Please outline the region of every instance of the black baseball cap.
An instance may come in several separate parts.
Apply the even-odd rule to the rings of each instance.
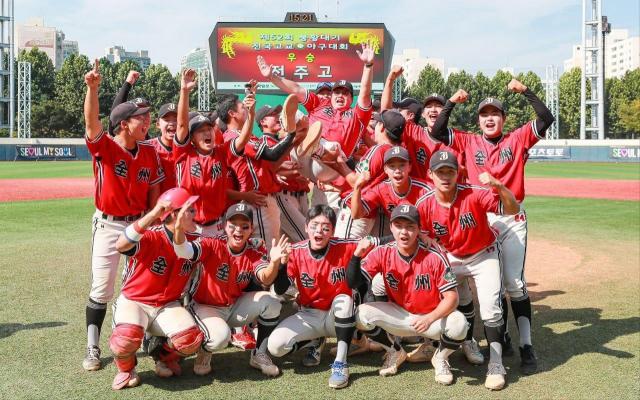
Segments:
[[[431,171],[435,171],[443,167],[447,166],[452,168],[458,171],[458,162],[456,156],[452,153],[446,150],[442,150],[436,152],[432,155],[429,163],[429,167]]]
[[[480,113],[483,108],[490,106],[494,107],[500,111],[504,114],[504,109],[502,103],[497,99],[492,97],[488,97],[490,98],[487,98],[481,102],[478,108],[478,113]]]
[[[401,218],[406,219],[416,224],[420,225],[420,218],[419,213],[416,207],[410,204],[400,204],[393,209],[390,220],[392,222],[397,219]]]
[[[248,204],[242,202],[233,205],[228,208],[225,214],[225,220],[229,220],[235,216],[239,215],[245,217],[251,222],[253,221],[253,207]]]
[[[405,109],[410,111],[417,115],[421,115],[423,106],[419,101],[413,98],[407,97],[398,102],[393,102],[393,106],[398,109]]]
[[[212,121],[207,117],[199,113],[197,113],[197,115],[190,119],[189,122],[189,134],[193,134],[196,130],[202,126],[206,125],[215,126],[215,122]]]
[[[150,107],[150,103],[147,99],[140,97],[139,97],[132,100],[130,101],[133,103],[138,107]]]
[[[255,121],[259,122],[264,118],[267,116],[274,114],[279,114],[282,110],[282,105],[278,105],[274,107],[272,107],[268,105],[265,105],[256,111],[255,116]]]
[[[113,109],[110,114],[110,121],[113,127],[118,127],[122,121],[126,120],[134,116],[142,115],[149,112],[149,107],[139,107],[134,103],[132,101],[128,101],[120,104]]]
[[[162,118],[168,114],[173,113],[177,114],[177,107],[175,103],[167,103],[162,105],[159,109],[158,116],[160,118]]]
[[[446,99],[442,96],[436,93],[432,93],[424,100],[423,104],[425,107],[427,103],[432,101],[436,101],[443,105],[447,104],[446,103]]]
[[[338,88],[344,88],[348,89],[351,95],[353,96],[353,85],[348,81],[344,80],[340,80],[333,83],[332,87],[332,91],[337,89]]]
[[[380,114],[380,118],[387,133],[390,138],[397,141],[401,140],[402,135],[405,125],[405,120],[403,116],[398,111],[392,110],[385,110]]]
[[[331,91],[332,89],[332,84],[329,82],[319,82],[316,87],[315,92],[317,93],[325,89]]]
[[[386,151],[384,155],[384,163],[386,164],[389,160],[397,158],[407,161],[410,161],[409,154],[407,150],[403,147],[399,146],[394,146]]]

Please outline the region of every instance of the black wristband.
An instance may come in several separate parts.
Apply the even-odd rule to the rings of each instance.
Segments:
[[[371,68],[373,65],[373,63],[367,63],[369,64],[365,64],[366,69],[367,68]]]

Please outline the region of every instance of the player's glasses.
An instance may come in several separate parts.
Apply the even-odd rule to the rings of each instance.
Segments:
[[[311,223],[313,224],[309,224],[309,228],[312,232],[316,232],[319,228],[322,233],[330,233],[331,231],[331,225],[327,224],[325,224]]]

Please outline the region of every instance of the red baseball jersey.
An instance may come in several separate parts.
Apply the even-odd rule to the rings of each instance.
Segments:
[[[413,119],[405,122],[405,127],[402,134],[402,141],[403,145],[408,151],[411,160],[411,176],[421,179],[430,184],[434,184],[428,174],[429,162],[432,154],[441,150],[446,150],[451,152],[456,155],[460,166],[464,166],[464,157],[462,151],[452,149],[441,142],[435,140],[427,133],[426,129],[413,121]],[[458,183],[465,182],[466,174],[459,174]]]
[[[472,255],[482,250],[495,242],[496,236],[489,224],[486,212],[502,214],[502,203],[496,193],[485,187],[458,184],[456,197],[451,207],[445,207],[437,201],[435,191],[430,192],[417,201],[417,205],[423,229],[429,232],[430,236],[434,238],[449,252],[457,257],[464,257]]]
[[[148,193],[151,186],[161,183],[165,178],[159,158],[153,146],[145,142],[137,142],[137,151],[133,152],[122,147],[109,135],[104,130],[93,141],[84,136],[89,151],[92,155],[95,184],[94,202],[97,209],[109,215],[120,216],[138,215],[148,209]]]
[[[206,155],[200,154],[188,140],[185,144],[181,144],[174,140],[173,149],[176,172],[176,179],[179,187],[186,189],[191,195],[199,195],[200,199],[194,205],[197,213],[193,220],[199,224],[204,224],[219,219],[226,210],[224,201],[220,201],[223,197],[226,198],[227,180],[227,166],[239,157],[231,140],[219,146],[214,146],[211,154]]]
[[[364,273],[370,281],[378,272],[383,275],[386,291],[389,301],[397,304],[412,314],[426,314],[434,310],[440,302],[442,293],[449,290],[453,290],[457,287],[456,276],[451,272],[449,264],[445,257],[433,247],[428,247],[421,242],[414,256],[408,261],[402,258],[399,253],[395,241],[373,249],[362,261],[361,266]]]
[[[362,205],[368,215],[379,208],[383,210],[386,215],[390,218],[392,212],[395,207],[401,204],[408,204],[415,205],[418,200],[432,189],[425,181],[413,178],[409,178],[409,183],[410,187],[408,192],[403,195],[398,194],[394,189],[391,181],[387,179],[369,188],[364,190],[361,199]]]
[[[235,254],[228,248],[226,236],[216,237],[217,238],[204,237],[194,242],[197,251],[193,259],[202,263],[202,267],[195,281],[193,292],[193,299],[200,304],[224,307],[233,305],[254,277],[257,272],[268,266],[269,262],[265,246],[258,247],[253,241],[249,241],[242,252]]]
[[[370,148],[362,159],[356,165],[356,172],[361,174],[363,165],[368,165],[370,175],[370,179],[363,189],[371,187],[384,180],[386,176],[384,169],[384,156],[385,152],[394,146],[390,144],[387,143],[376,145]],[[348,189],[344,190],[341,195],[345,202],[348,202],[352,194],[352,189],[348,184],[338,187],[348,187]],[[337,180],[338,182],[347,181],[342,177]]]
[[[176,187],[176,182],[175,165],[172,151],[172,147],[168,147],[163,144],[159,137],[149,140],[149,141],[153,146],[158,154],[165,177],[164,181],[160,184],[161,194],[172,188]]]
[[[127,299],[158,307],[179,299],[186,287],[187,283],[196,264],[188,260],[178,258],[174,252],[172,233],[163,226],[155,226],[146,231],[129,256],[123,275],[123,283],[122,292]],[[197,236],[187,234],[187,240],[195,240]]]
[[[372,112],[372,108],[362,109],[359,105],[342,111],[334,109],[328,101],[322,101],[314,92],[306,91],[306,98],[302,104],[309,113],[309,123],[311,124],[318,120],[322,121],[322,137],[329,141],[334,141],[339,143],[343,152],[348,158],[352,155],[371,118]]]
[[[234,159],[230,166],[234,172],[239,184],[239,190],[243,192],[257,191],[263,194],[278,193],[281,189],[270,162],[260,158],[262,153],[269,145],[265,136],[260,138],[253,136],[245,146],[243,155]],[[239,136],[239,132],[231,129],[225,132],[225,142],[229,142],[230,140]]]
[[[325,255],[319,259],[314,258],[311,254],[309,246],[309,239],[293,245],[287,266],[287,272],[290,282],[298,287],[299,295],[298,305],[323,310],[329,310],[335,297],[340,294],[352,295],[352,290],[348,285],[346,279],[346,269],[359,241],[355,239],[344,239],[332,238],[329,242]]]
[[[524,181],[525,165],[528,159],[528,150],[544,137],[537,132],[535,121],[531,121],[513,131],[502,136],[499,142],[494,144],[487,140],[484,136],[453,129],[450,138],[451,147],[456,150],[465,153],[465,163],[468,173],[470,184],[480,184],[478,177],[480,173],[487,171],[502,182],[514,195],[518,202],[523,202],[525,195]]]

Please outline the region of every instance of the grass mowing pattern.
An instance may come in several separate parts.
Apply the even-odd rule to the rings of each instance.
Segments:
[[[529,160],[526,165],[526,177],[547,178],[568,178],[589,179],[640,180],[640,163],[598,163],[576,162],[538,162]]]
[[[328,364],[332,361],[326,348],[320,366],[308,369],[301,366],[302,352],[275,361],[285,373],[276,379],[268,379],[248,366],[248,354],[230,348],[213,356],[213,375],[198,378],[192,373],[193,357],[183,362],[184,377],[165,380],[154,377],[152,360],[140,356],[138,370],[143,380],[142,387],[118,393],[117,397],[126,399],[179,397],[183,399],[218,398],[300,398],[311,399],[342,398],[506,398],[638,398],[640,319],[638,315],[638,267],[637,263],[638,241],[638,202],[619,202],[531,197],[527,201],[529,226],[534,235],[530,241],[549,236],[587,247],[596,240],[604,246],[613,243],[625,245],[635,258],[628,258],[630,265],[620,264],[617,279],[596,291],[592,290],[594,282],[584,282],[580,276],[551,291],[530,290],[534,300],[534,337],[542,371],[535,376],[523,376],[518,371],[519,357],[505,358],[508,373],[508,387],[500,393],[489,392],[483,386],[486,366],[469,366],[458,351],[450,360],[457,382],[451,387],[436,385],[430,364],[404,364],[396,377],[381,378],[377,371],[382,362],[379,353],[351,358],[351,385],[346,389],[335,391],[327,387]],[[0,295],[5,301],[0,310],[0,357],[2,361],[0,392],[3,398],[84,398],[99,399],[116,397],[109,387],[116,371],[105,342],[111,331],[109,310],[103,331],[102,346],[107,365],[103,370],[93,373],[84,372],[81,367],[85,341],[84,308],[89,287],[90,222],[93,210],[89,199],[0,203],[0,220],[4,221],[0,237],[4,251],[0,271]],[[517,333],[512,325],[511,332],[517,342]]]
[[[0,162],[0,179],[22,179],[45,178],[58,178],[81,177],[93,177],[92,163],[88,161],[47,161],[33,162],[30,161],[26,162]]]

